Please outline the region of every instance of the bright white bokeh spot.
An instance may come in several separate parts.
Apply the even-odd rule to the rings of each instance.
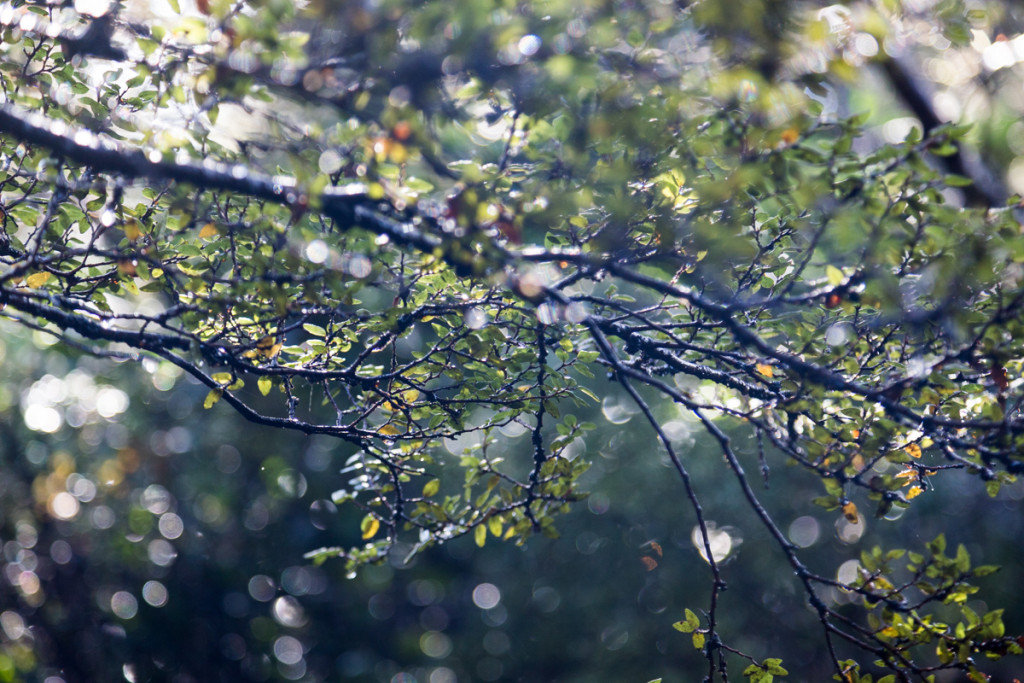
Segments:
[[[325,174],[332,174],[336,172],[342,167],[343,159],[341,155],[335,150],[331,149],[324,152],[320,155],[318,165],[320,170]]]
[[[147,547],[147,551],[149,559],[153,564],[164,567],[169,566],[176,560],[177,553],[172,544],[162,538],[152,540]]]
[[[256,600],[262,602],[267,602],[271,600],[276,593],[276,587],[272,579],[265,575],[255,575],[250,580],[248,584],[248,591],[251,597]]]
[[[101,387],[96,396],[96,409],[100,416],[109,419],[126,411],[129,406],[129,399],[126,393],[116,388],[108,386]]]
[[[111,609],[115,615],[122,619],[130,619],[137,615],[138,609],[138,601],[132,594],[126,591],[117,591],[111,598],[110,603]]]
[[[329,249],[325,241],[317,239],[310,242],[306,247],[305,252],[307,259],[314,263],[321,264],[325,262],[329,255]]]
[[[50,501],[50,510],[54,517],[63,520],[69,520],[74,518],[79,513],[80,507],[79,501],[70,493],[65,491],[56,494]]]
[[[99,17],[105,14],[109,11],[111,4],[111,0],[75,0],[74,5],[75,11],[81,14],[89,15],[95,17]]]
[[[710,521],[706,522],[708,545],[715,563],[725,560],[743,541],[736,530],[729,527],[718,528],[715,522]],[[703,559],[708,562],[707,552],[700,527],[696,524],[691,531],[691,541]]]
[[[372,271],[372,266],[370,261],[366,256],[356,254],[350,257],[348,261],[347,268],[348,272],[355,277],[361,279],[368,277]]]
[[[17,640],[27,633],[27,629],[24,621],[20,614],[16,612],[8,610],[0,614],[0,626],[9,640]]]
[[[879,47],[875,38],[869,33],[862,32],[857,34],[853,40],[853,47],[860,55],[867,58],[874,57],[879,52]]]
[[[482,609],[491,609],[497,606],[501,599],[500,591],[495,585],[488,583],[481,583],[475,587],[472,594],[472,598],[475,605]]]
[[[465,310],[464,317],[466,326],[471,329],[482,329],[487,323],[487,314],[481,309],[477,307],[473,307]]]
[[[525,57],[530,57],[537,53],[540,47],[542,42],[540,38],[533,34],[529,34],[522,37],[518,43],[518,49],[521,55]]]
[[[160,581],[150,580],[145,583],[142,590],[142,595],[147,604],[154,607],[161,607],[167,604],[169,595],[167,589]]]
[[[836,523],[836,534],[840,541],[847,544],[852,544],[856,542],[861,538],[865,531],[866,523],[863,516],[858,513],[858,520],[855,524],[850,522],[844,517],[839,518]]]
[[[160,516],[158,523],[158,529],[163,537],[170,540],[178,539],[182,534],[184,529],[183,519],[175,513],[169,512]]]
[[[440,659],[448,656],[452,652],[453,646],[451,639],[443,633],[436,631],[427,631],[421,637],[419,642],[420,648],[425,655],[436,659]]]
[[[44,433],[54,433],[59,430],[63,422],[63,418],[60,412],[50,405],[31,404],[24,411],[23,418],[26,425],[31,430]]]
[[[608,395],[603,400],[601,409],[605,419],[612,424],[620,425],[628,422],[636,411],[636,407],[621,397],[613,395]]]
[[[901,117],[892,119],[882,125],[882,135],[886,142],[893,144],[897,144],[905,141],[912,129],[916,128],[920,131],[920,124],[916,118],[912,117]]]
[[[801,548],[806,548],[811,546],[818,540],[820,533],[820,525],[814,517],[808,516],[801,516],[794,520],[790,525],[788,534],[791,542],[795,545]]]
[[[857,580],[859,576],[859,570],[860,566],[858,560],[852,559],[841,564],[837,571],[836,578],[837,581],[844,584],[850,584]]]
[[[844,322],[832,324],[827,330],[825,336],[826,344],[830,346],[839,346],[845,343],[852,337],[853,331],[852,326]]]
[[[163,486],[156,484],[151,484],[141,493],[140,502],[145,509],[151,513],[157,515],[163,514],[170,508],[172,501],[172,497],[169,491]]]
[[[301,642],[297,639],[291,636],[281,636],[275,640],[273,647],[274,656],[283,664],[292,665],[296,664],[303,659],[303,647]]]
[[[457,683],[457,677],[454,671],[446,667],[438,667],[431,672],[429,679],[429,683]]]
[[[273,604],[272,610],[275,620],[282,625],[288,627],[295,628],[303,626],[306,622],[306,618],[304,610],[299,602],[296,598],[289,596],[281,596],[276,599]]]

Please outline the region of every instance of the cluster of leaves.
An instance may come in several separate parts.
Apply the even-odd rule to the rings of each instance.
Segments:
[[[712,575],[707,627],[699,631],[711,679],[726,672],[726,654],[749,659],[745,675],[762,682],[785,673],[776,659],[759,661],[725,645],[717,625],[717,597],[725,585],[687,464],[650,402],[667,399],[711,436],[747,504],[778,543],[820,619],[837,676],[852,676],[833,643],[836,636],[878,656],[882,666],[920,674],[972,667],[970,655],[1018,653],[997,629],[997,611],[949,632],[915,610],[965,594],[970,571],[941,559],[941,549],[912,564],[913,579],[895,584],[881,559],[865,556],[866,578],[840,585],[885,608],[856,622],[825,603],[819,593],[840,583],[808,569],[754,490],[741,461],[779,459],[818,476],[826,493],[816,502],[858,524],[858,500],[876,501],[879,517],[906,507],[946,470],[976,473],[994,491],[1024,468],[1021,382],[1024,243],[1014,206],[965,209],[955,192],[972,181],[934,160],[958,157],[968,129],[947,124],[865,152],[859,148],[865,118],[837,118],[780,73],[801,71],[797,55],[782,48],[794,24],[815,19],[794,4],[751,15],[729,30],[722,8],[651,3],[557,2],[519,8],[498,1],[473,4],[452,17],[446,3],[347,5],[331,29],[302,29],[327,9],[267,3],[200,2],[196,14],[148,24],[115,5],[97,18],[38,2],[7,4],[0,70],[3,240],[0,298],[7,316],[98,355],[159,357],[207,386],[206,408],[223,402],[260,425],[336,437],[356,448],[334,501],[354,504],[365,515],[350,540],[309,554],[316,562],[340,556],[351,569],[382,559],[403,539],[416,551],[467,533],[523,541],[535,530],[554,535],[554,515],[581,497],[578,481],[588,465],[569,448],[588,426],[567,411],[597,398],[585,388],[597,366],[633,400],[677,470],[696,519]],[[488,454],[503,429],[530,432],[529,444],[507,462]],[[744,453],[722,429],[731,422],[755,434],[756,449]],[[924,642],[940,642],[939,663],[922,663],[905,653]],[[952,9],[948,32],[972,17]],[[915,607],[907,591],[934,589]],[[766,45],[740,60],[742,44]]]

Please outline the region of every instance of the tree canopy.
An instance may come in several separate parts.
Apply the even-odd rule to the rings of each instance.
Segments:
[[[667,620],[703,661],[688,679],[765,681],[822,669],[841,681],[986,679],[1001,657],[1022,654],[1021,641],[1004,627],[1001,607],[975,603],[979,582],[996,570],[942,535],[811,559],[796,519],[831,519],[842,542],[854,545],[873,516],[893,523],[965,474],[993,498],[1023,470],[1024,254],[1016,158],[1006,147],[1021,104],[998,88],[1017,71],[1019,17],[998,3],[888,1],[877,3],[578,1],[448,3],[196,0],[192,5],[79,0],[72,4],[14,0],[0,6],[3,44],[0,60],[0,304],[6,319],[55,337],[74,354],[141,361],[156,383],[186,375],[204,386],[203,408],[234,412],[263,429],[313,436],[347,458],[322,505],[359,511],[355,521],[305,558],[354,571],[469,536],[477,546],[557,536],[561,515],[588,496],[585,475],[600,451],[595,437],[633,418],[628,456],[667,461],[674,478],[673,520],[695,532],[690,567],[701,567],[705,596]],[[779,620],[810,607],[818,652],[807,662],[783,660],[727,628],[730,536],[693,471],[754,517],[792,579]],[[85,503],[74,466],[52,456],[32,491],[43,517],[71,524]],[[54,435],[66,420],[55,401],[23,402],[27,428]],[[265,474],[284,490],[298,486],[286,458]],[[810,478],[819,491],[785,503],[775,494]],[[637,554],[651,572],[662,562],[664,548],[653,539]],[[124,413],[111,393],[97,408],[104,419]],[[19,599],[38,608],[42,601],[16,577]],[[119,479],[99,473],[94,482],[113,491]],[[659,673],[654,663],[635,667],[637,679]]]

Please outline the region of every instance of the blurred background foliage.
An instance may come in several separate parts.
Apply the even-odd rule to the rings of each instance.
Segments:
[[[349,577],[340,563],[312,564],[302,556],[320,546],[359,543],[359,513],[331,502],[351,450],[329,440],[251,426],[222,404],[203,411],[207,391],[162,362],[122,363],[82,356],[40,333],[4,324],[2,343],[0,517],[0,681],[377,681],[388,682],[698,680],[703,657],[670,625],[707,596],[706,566],[693,539],[693,522],[677,481],[627,400],[599,376],[588,385],[602,401],[578,419],[598,425],[570,447],[594,462],[584,481],[591,496],[558,523],[559,539],[532,537],[524,547],[461,538],[402,564],[401,557]],[[230,67],[195,73],[189,98],[219,93],[205,110],[259,109],[246,97],[271,53],[312,60],[345,54],[337,69],[268,74],[302,88],[303,97],[343,91],[348,71],[380,69],[382,89],[324,103],[374,114],[348,126],[326,126],[334,111],[306,124],[382,179],[396,173],[411,138],[427,168],[434,154],[468,158],[466,177],[487,182],[502,159],[512,101],[535,132],[524,155],[555,152],[548,176],[524,191],[522,223],[505,228],[519,240],[542,243],[551,217],[572,215],[582,196],[651,175],[645,165],[667,143],[642,127],[670,110],[703,109],[708,102],[637,100],[628,86],[608,81],[610,72],[632,73],[648,87],[662,78],[709,84],[716,102],[747,102],[762,117],[748,144],[784,147],[803,132],[808,108],[828,119],[866,111],[864,149],[902,142],[912,129],[952,122],[973,124],[956,159],[975,183],[964,202],[1024,192],[1023,11],[1011,2],[915,0],[833,4],[773,1],[460,3],[354,2],[256,2],[238,14],[233,2],[155,3],[127,4],[133,20],[196,44],[227,42],[235,50]],[[1021,482],[1005,487],[992,499],[977,479],[953,474],[899,520],[867,519],[856,525],[807,503],[821,492],[816,478],[777,466],[767,473],[763,498],[809,565],[847,580],[862,549],[917,546],[944,532],[952,546],[963,542],[978,563],[1003,565],[1003,571],[980,581],[975,612],[1004,608],[1008,633],[1022,633]],[[714,446],[675,405],[656,407],[673,441],[716,457],[692,460],[692,474],[714,524],[713,546],[728,581],[720,619],[745,649],[795,662],[807,680],[826,680],[833,674],[798,583],[733,487],[722,485]],[[284,99],[281,121],[239,116],[170,123],[145,131],[146,141],[171,153],[195,133],[189,147],[232,148],[266,170],[337,172],[344,159],[300,143],[307,130],[278,128],[294,114]],[[626,149],[596,182],[607,185],[568,190],[574,169],[591,163],[585,151],[606,140]],[[480,78],[452,96],[460,111],[447,110],[435,91],[464,66]],[[625,101],[620,116],[585,117],[594,88]],[[511,88],[488,90],[512,66],[539,54],[544,68],[521,69]],[[493,447],[495,454],[524,448],[530,434],[508,428]],[[78,119],[101,115],[96,105],[69,96],[59,103]],[[712,262],[730,259],[729,235],[708,235]],[[18,2],[0,5],[0,21],[10,27]],[[594,51],[614,67],[600,70],[582,56]],[[852,603],[852,596],[833,590],[832,605]],[[738,442],[747,437],[742,425],[725,423]],[[1020,662],[995,669],[1007,681]],[[647,42],[673,27],[672,40]]]
[[[3,346],[1,536],[4,580],[0,585],[0,680],[46,681],[131,680],[339,680],[392,682],[519,681],[695,680],[703,658],[672,625],[688,607],[706,600],[707,578],[678,482],[629,403],[598,378],[592,387],[605,398],[589,418],[599,426],[575,446],[595,463],[584,479],[591,496],[558,523],[560,538],[533,537],[522,548],[492,540],[480,549],[467,537],[425,552],[405,566],[400,550],[389,563],[346,576],[340,561],[313,566],[302,555],[322,545],[358,541],[359,513],[330,501],[348,454],[324,437],[303,437],[247,424],[225,406],[201,409],[206,391],[165,364],[104,361],[67,352],[46,336],[6,325]],[[1008,633],[1024,631],[1018,590],[1024,572],[1018,548],[1024,487],[1017,481],[989,499],[981,481],[967,475],[946,478],[897,522],[864,517],[858,526],[808,503],[821,492],[818,479],[790,468],[770,471],[762,497],[811,567],[849,575],[862,549],[918,546],[944,532],[951,544],[964,543],[977,563],[1003,565],[970,603],[978,613],[1004,607]],[[692,473],[716,529],[714,550],[730,587],[722,597],[721,628],[749,651],[770,653],[824,681],[832,675],[817,633],[817,620],[774,544],[711,458],[694,458]],[[673,406],[660,412],[674,441],[712,455],[715,446]],[[510,431],[494,448],[513,448],[530,433]],[[854,597],[834,590],[828,600],[854,608]]]

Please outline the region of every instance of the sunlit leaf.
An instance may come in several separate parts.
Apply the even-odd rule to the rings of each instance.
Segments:
[[[841,507],[844,518],[850,523],[853,524],[859,523],[859,515],[857,506],[851,501],[845,501]]]
[[[843,283],[845,277],[842,271],[838,268],[830,264],[826,266],[826,276],[830,285],[837,286]]]
[[[206,396],[203,403],[203,408],[208,409],[218,402],[223,394],[223,389],[211,389]]]
[[[35,288],[41,287],[49,281],[52,277],[49,272],[38,272],[27,276],[25,279],[25,283],[28,287]]]
[[[375,517],[371,515],[365,515],[360,524],[361,537],[365,540],[373,538],[378,533],[380,526],[380,521]]]

